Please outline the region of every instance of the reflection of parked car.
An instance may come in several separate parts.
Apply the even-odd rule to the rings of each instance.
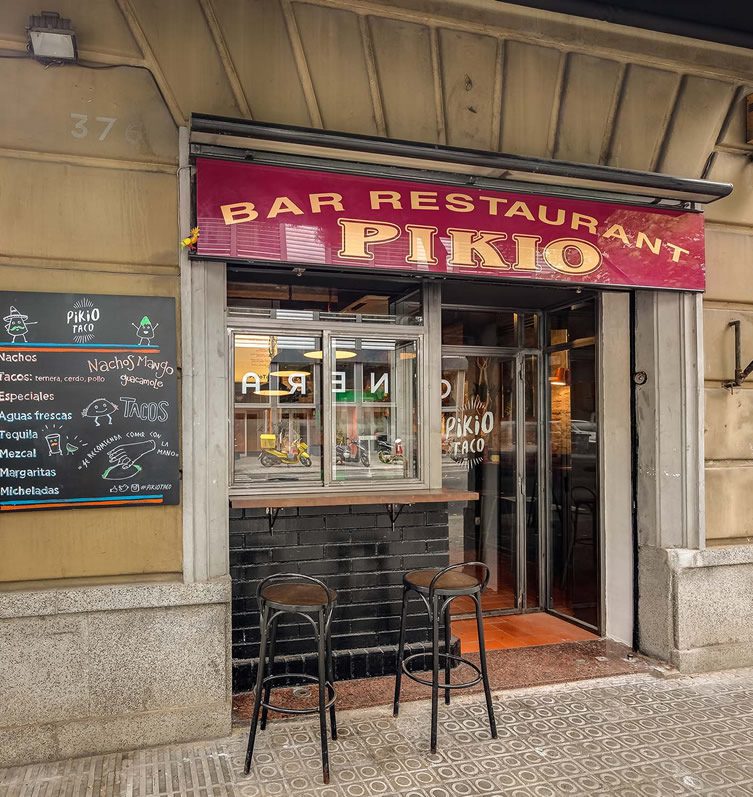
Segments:
[[[577,419],[571,420],[572,433],[574,441],[580,436],[580,438],[589,444],[596,444],[597,426],[595,422]]]
[[[572,419],[571,424],[572,448],[573,453],[579,453],[591,457],[595,457],[595,448],[597,440],[597,426],[595,422],[578,419]]]

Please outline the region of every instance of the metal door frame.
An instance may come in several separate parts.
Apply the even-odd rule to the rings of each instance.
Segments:
[[[545,593],[544,548],[548,518],[544,497],[547,493],[544,482],[544,441],[546,437],[543,430],[547,417],[543,398],[544,386],[543,352],[540,348],[518,347],[444,346],[440,347],[442,356],[474,356],[495,358],[499,362],[506,360],[514,362],[515,396],[514,417],[515,429],[516,541],[515,572],[516,576],[515,595],[516,606],[510,609],[484,610],[484,617],[512,615],[548,610],[542,602]],[[538,483],[535,499],[538,503],[537,524],[539,543],[538,560],[538,604],[532,607],[527,605],[527,498],[525,396],[525,359],[530,356],[535,357],[537,364],[537,421],[537,465]],[[542,344],[543,326],[543,313],[537,313],[539,317],[539,343]],[[453,619],[463,619],[464,615],[456,615]]]
[[[598,513],[599,527],[595,542],[597,546],[597,626],[590,624],[552,608],[553,560],[552,554],[552,460],[551,437],[551,387],[548,379],[542,379],[541,406],[543,425],[543,437],[539,460],[540,467],[544,470],[544,494],[541,498],[544,511],[540,521],[540,557],[539,600],[541,610],[556,617],[603,636],[605,625],[604,601],[605,595],[605,578],[603,558],[604,532],[603,517]],[[595,381],[598,393],[601,376],[599,366],[600,329],[597,297],[593,296],[581,301],[570,301],[548,308],[540,316],[539,338],[541,346],[541,373],[548,373],[551,352],[594,346],[595,358]],[[559,311],[580,306],[591,302],[594,309],[594,343],[546,345],[550,316]],[[603,417],[599,412],[597,418],[597,464],[602,455]],[[601,499],[602,486],[599,469],[597,465],[597,496]]]

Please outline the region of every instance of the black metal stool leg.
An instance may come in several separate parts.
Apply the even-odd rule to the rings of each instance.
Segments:
[[[259,718],[259,713],[262,700],[263,686],[263,682],[265,675],[265,670],[268,620],[269,610],[265,605],[261,619],[261,635],[259,653],[259,662],[257,672],[254,706],[251,721],[245,761],[244,772],[247,776],[249,772],[254,748],[257,725]]]
[[[334,671],[331,634],[331,615],[330,620],[327,630],[326,638],[327,642],[326,654],[327,658],[327,668],[328,672],[327,676],[330,683],[334,686]],[[331,736],[333,740],[337,740],[337,729],[335,703],[330,706]]]
[[[326,651],[327,647],[326,640],[325,611],[320,609],[319,613],[318,646],[318,666],[319,688],[319,710],[323,776],[324,783],[328,784],[330,780],[327,733],[326,714],[325,706],[327,693],[326,684]]]
[[[279,617],[278,614],[271,622],[269,646],[269,657],[266,672],[269,675],[273,675],[276,644],[277,629]],[[265,704],[261,710],[260,730],[265,730],[268,716],[268,709]],[[270,702],[271,688],[271,683],[265,687],[264,696],[264,703]]]
[[[405,638],[405,631],[407,608],[408,590],[404,588],[403,591],[402,606],[398,650],[396,674],[395,691],[393,705],[393,716],[398,716],[402,674],[402,668],[404,656]]]
[[[451,663],[449,658],[451,641],[451,624],[450,605],[449,601],[444,611],[445,637],[445,645],[444,649],[445,657],[445,683],[449,685],[451,677]],[[451,689],[445,688],[445,704],[449,706],[450,702]]]
[[[497,731],[489,682],[486,657],[484,631],[481,607],[480,594],[472,595],[472,597],[476,605],[476,614],[479,644],[479,648],[480,664],[489,720],[492,739],[497,739]]]
[[[438,709],[439,677],[439,601],[435,594],[432,598],[431,612],[432,616],[432,702],[431,725],[431,754],[436,753],[437,741]]]

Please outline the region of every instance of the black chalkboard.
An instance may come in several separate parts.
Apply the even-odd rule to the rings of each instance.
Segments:
[[[172,298],[0,291],[0,511],[167,504],[178,504],[180,491],[175,302]]]

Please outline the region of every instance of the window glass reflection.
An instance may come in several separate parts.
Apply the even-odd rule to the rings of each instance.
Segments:
[[[551,463],[552,467],[551,558],[551,608],[597,628],[599,623],[599,597],[598,426],[595,346],[581,343],[595,335],[594,305],[587,304],[570,313],[562,313],[551,319],[550,342],[557,343],[577,340],[581,345],[549,353]]]
[[[490,567],[490,583],[482,596],[482,608],[486,611],[498,612],[518,607],[517,562],[518,551],[517,512],[518,494],[516,424],[516,367],[514,357],[442,354],[442,445],[443,483],[446,488],[479,492],[479,501],[449,504],[450,561],[454,563],[466,561],[482,561]],[[463,614],[473,611],[473,602],[466,598],[458,598],[452,605],[452,613]]]
[[[298,277],[285,273],[280,273],[276,282],[255,282],[240,278],[241,274],[236,277],[231,272],[228,284],[228,305],[231,310],[258,317],[285,320],[334,321],[397,324],[423,324],[422,291],[399,284],[375,288],[369,285],[363,287],[342,285],[342,280],[337,284],[310,284],[306,276]]]
[[[516,313],[504,311],[474,311],[466,309],[451,308],[443,308],[442,315],[442,345],[464,345],[498,347],[511,346],[516,346]]]
[[[311,353],[321,349],[321,338],[313,336],[284,336],[257,334],[235,334],[234,339],[234,458],[233,475],[235,483],[249,483],[274,481],[322,484],[320,360],[312,359]]]
[[[335,364],[332,376],[333,409],[332,460],[332,479],[338,481],[389,480],[417,479],[419,475],[418,450],[418,349],[415,341],[385,340],[366,338],[335,338],[332,342],[332,359]]]

